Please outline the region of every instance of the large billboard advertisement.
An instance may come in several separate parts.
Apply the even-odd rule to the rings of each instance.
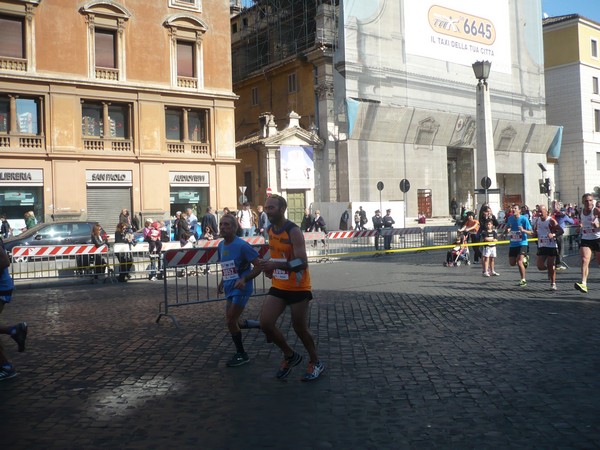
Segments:
[[[406,47],[406,53],[466,65],[470,65],[477,60],[487,60],[492,62],[493,71],[511,73],[510,17],[508,0],[482,1],[478,2],[470,0],[411,0],[404,2]]]

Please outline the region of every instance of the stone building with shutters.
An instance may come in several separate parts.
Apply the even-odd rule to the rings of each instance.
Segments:
[[[217,209],[236,204],[234,117],[234,98],[231,82],[229,7],[226,3],[203,0],[107,0],[98,1],[0,0],[0,212],[16,225],[26,211],[33,210],[38,220],[48,221],[66,219],[99,221],[109,233],[114,230],[121,209],[126,208],[144,218],[164,219],[189,206],[202,211],[209,205]]]

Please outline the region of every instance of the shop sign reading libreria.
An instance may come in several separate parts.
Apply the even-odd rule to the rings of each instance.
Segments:
[[[209,186],[209,172],[177,172],[173,171],[169,172],[170,184],[172,186],[186,186],[205,187]]]
[[[43,169],[0,169],[0,185],[9,186],[43,186]]]

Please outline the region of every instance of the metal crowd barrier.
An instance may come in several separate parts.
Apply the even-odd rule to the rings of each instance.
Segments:
[[[156,272],[158,279],[162,274],[161,258],[155,262],[156,268],[152,269],[152,261],[148,255],[148,243],[137,243],[136,245],[120,244],[98,247],[91,245],[41,246],[15,247],[12,251],[11,273],[16,282],[27,280],[66,279],[99,280],[112,283],[120,278],[136,280],[149,278],[151,273]],[[390,237],[390,250],[406,249],[418,251],[428,248],[448,245],[454,242],[458,229],[454,226],[425,227],[393,228],[380,230],[316,232],[304,233],[308,257],[311,262],[320,262],[350,255],[360,255],[373,254],[375,250],[375,239],[379,239],[379,251],[384,252],[384,237]],[[578,253],[579,227],[566,227],[563,239],[562,256],[567,257]],[[182,248],[205,249],[216,249],[219,239],[208,241],[200,240],[193,246],[189,244]],[[201,267],[190,269],[186,274],[198,276],[204,275],[216,268],[211,261]],[[163,255],[170,250],[182,250],[180,242],[164,242],[162,248]],[[261,235],[244,239],[252,245],[263,246],[265,242]]]
[[[225,300],[225,296],[217,292],[221,277],[217,248],[212,248],[187,248],[168,250],[163,254],[162,267],[162,276],[164,288],[164,299],[159,308],[159,314],[156,320],[157,324],[162,317],[169,317],[178,328],[180,323],[170,310],[177,307]],[[254,279],[254,292],[251,297],[266,295],[267,291],[267,282],[264,274]],[[215,268],[201,283],[199,278],[188,276],[190,272],[196,273],[205,268]],[[261,258],[269,258],[269,245],[263,244],[253,245]]]
[[[127,244],[114,244],[109,247],[105,245],[98,247],[90,244],[76,245],[46,246],[29,246],[13,248],[11,254],[11,275],[16,282],[23,281],[29,281],[79,279],[83,281],[101,282],[116,282],[121,278],[129,280],[149,279],[151,274],[156,274],[158,280],[161,276],[162,258],[154,260],[150,258],[148,244],[144,242],[133,245]],[[220,240],[201,240],[196,243],[196,247],[188,243],[185,248],[216,248]],[[182,249],[180,242],[163,242],[162,253],[172,249]],[[264,239],[260,237],[242,238],[253,245],[264,244]],[[205,267],[197,271],[193,275],[205,275],[209,268]]]

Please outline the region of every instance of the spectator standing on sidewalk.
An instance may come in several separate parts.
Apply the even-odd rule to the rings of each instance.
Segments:
[[[311,231],[316,232],[321,232],[326,233],[326,223],[324,219],[320,214],[320,210],[316,210],[315,215],[311,229]],[[321,241],[324,248],[326,246],[326,242],[323,238]],[[314,248],[316,245],[316,241],[315,239],[312,245]]]
[[[479,221],[475,217],[473,212],[469,211],[466,215],[466,219],[462,227],[457,231],[465,233],[468,236],[468,240],[472,243],[478,243],[478,236],[480,225]],[[481,255],[479,247],[474,247],[474,262],[477,263]]]
[[[187,220],[189,227],[189,232],[197,239],[199,238],[199,234],[197,229],[198,221],[197,217],[194,213],[191,207],[186,209]]]
[[[14,287],[13,281],[9,271],[10,259],[5,251],[2,239],[0,239],[0,314],[7,303],[10,303]],[[18,352],[25,352],[25,344],[27,336],[27,322],[23,322],[10,326],[0,325],[0,334],[8,335],[18,344]],[[0,381],[9,379],[18,376],[12,363],[8,360],[1,342],[0,343]]]
[[[359,206],[360,226],[360,230],[362,231],[366,231],[366,229],[365,225],[366,225],[368,221],[367,218],[366,211],[363,210],[362,206]]]
[[[395,222],[391,215],[391,209],[386,209],[386,215],[382,218],[383,224],[383,228],[387,230],[391,231]],[[391,250],[392,233],[384,233],[384,250]]]
[[[250,209],[250,205],[248,202],[244,202],[241,210],[237,212],[237,218],[239,226],[242,230],[241,237],[251,237],[252,235],[253,219],[253,215]]]
[[[218,253],[222,271],[222,277],[218,287],[218,293],[225,293],[227,299],[226,306],[226,323],[237,351],[227,363],[227,367],[237,367],[249,362],[249,357],[243,346],[239,320],[253,291],[253,279],[260,274],[259,256],[256,250],[244,240],[236,236],[238,224],[235,217],[227,214],[220,219],[220,233],[223,238],[218,245]],[[255,321],[245,321],[246,324],[252,322],[258,325]]]
[[[215,215],[213,213],[213,208],[210,206],[208,206],[205,211],[205,213],[201,220],[201,228],[204,232],[209,226],[213,233],[217,233],[218,231],[217,223]]]
[[[304,213],[304,215],[300,227],[302,232],[308,232],[312,229],[313,223],[313,218],[308,208],[305,208]]]
[[[274,342],[283,352],[284,358],[276,375],[278,379],[285,379],[294,367],[302,362],[302,356],[290,347],[284,335],[277,326],[277,321],[288,306],[291,311],[291,318],[294,331],[300,339],[309,355],[310,360],[303,381],[311,381],[317,379],[324,369],[324,364],[318,357],[314,340],[308,326],[309,301],[313,299],[305,243],[303,233],[297,225],[285,218],[287,203],[285,199],[278,195],[273,195],[265,202],[265,210],[271,223],[269,230],[269,246],[271,258],[267,260],[260,260],[260,266],[266,276],[272,279],[272,286],[263,304],[260,320],[260,325],[268,340]]]
[[[495,276],[500,276],[495,270],[495,261],[497,254],[496,247],[496,243],[498,240],[498,235],[492,219],[486,219],[483,223],[483,228],[480,232],[480,242],[486,242],[488,245],[483,246],[482,253],[482,273],[484,277]]]
[[[372,217],[372,221],[374,228],[376,232],[375,237],[375,251],[379,250],[381,231],[384,225],[383,223],[383,219],[381,215],[381,210],[377,209],[374,216]]]
[[[258,217],[258,229],[260,234],[264,239],[266,243],[268,240],[268,228],[270,224],[266,213],[262,205],[257,205]]]
[[[360,220],[361,220],[360,216],[360,212],[358,209],[354,214],[354,221],[355,225],[353,230],[356,231],[360,231],[361,229]]]
[[[0,233],[0,237],[3,239],[10,237],[12,230],[8,221],[7,220],[5,215],[0,215],[1,229]]]

